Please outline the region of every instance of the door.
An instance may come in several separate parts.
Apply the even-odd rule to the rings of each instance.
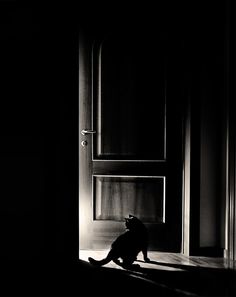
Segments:
[[[148,228],[150,245],[148,249],[155,250],[180,252],[181,240],[181,142],[181,111],[176,83],[177,78],[173,77],[171,69],[175,68],[167,33],[160,30],[141,27],[136,26],[101,28],[85,31],[81,31],[79,53],[79,184],[79,238],[80,249],[107,249],[118,235],[125,231],[124,218],[131,214],[141,219]]]

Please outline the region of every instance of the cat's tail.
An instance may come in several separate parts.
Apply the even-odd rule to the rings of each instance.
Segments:
[[[90,257],[88,259],[90,263],[91,264],[95,266],[102,266],[108,264],[111,260],[111,259],[107,257],[101,260],[95,260],[94,258]]]
[[[107,264],[111,261],[115,259],[117,259],[117,257],[115,255],[114,250],[111,249],[107,255],[106,258],[105,258],[101,260],[95,260],[94,258],[90,257],[88,259],[91,264],[95,266],[102,266]]]

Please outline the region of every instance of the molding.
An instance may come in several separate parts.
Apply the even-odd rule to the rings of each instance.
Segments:
[[[236,214],[236,197],[235,193],[236,181],[236,176],[235,172],[236,164],[236,135],[235,122],[236,108],[235,99],[236,91],[235,82],[236,76],[235,51],[235,44],[236,40],[234,35],[236,30],[236,24],[232,16],[231,11],[235,14],[236,8],[235,4],[231,1],[227,3],[227,18],[228,22],[226,26],[226,47],[225,51],[226,57],[225,56],[226,64],[226,90],[225,92],[227,108],[226,109],[226,153],[226,209],[225,232],[225,247],[227,251],[225,254],[228,260],[236,260],[236,228],[235,224]]]
[[[223,251],[223,256],[226,260],[228,257],[228,251],[229,250],[225,249]]]
[[[190,254],[190,173],[191,139],[191,117],[190,102],[188,102],[187,111],[186,111],[184,127],[183,131],[184,136],[183,151],[183,188],[182,195],[183,199],[182,208],[183,223],[182,228],[182,253],[187,256],[191,255]]]
[[[199,106],[197,101],[193,94],[189,94],[186,104],[186,108],[183,131],[184,136],[183,151],[183,215],[182,238],[182,253],[187,256],[197,255],[199,248],[199,227],[200,223],[199,218],[200,209],[199,194],[199,169],[200,171],[199,162],[199,145],[200,141],[199,136]]]

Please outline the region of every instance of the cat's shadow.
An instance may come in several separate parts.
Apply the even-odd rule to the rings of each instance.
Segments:
[[[135,263],[140,263],[140,267],[130,270],[129,273],[146,278],[157,283],[168,287],[177,288],[181,290],[186,293],[190,292],[196,294],[209,295],[207,294],[215,295],[220,294],[220,296],[226,296],[228,293],[231,297],[235,295],[230,295],[232,289],[230,284],[234,283],[235,276],[226,269],[218,267],[203,267],[191,265],[187,263],[172,263],[160,262],[151,260],[148,262],[141,260],[136,260]],[[148,264],[152,264],[149,268]],[[145,264],[145,267],[141,264]],[[156,267],[152,265],[156,265]]]
[[[146,262],[142,260],[136,260],[136,262],[148,264],[154,264],[158,266],[160,266],[172,268],[179,269],[187,271],[192,271],[196,270],[196,267],[199,271],[200,267],[192,266],[194,265],[184,264],[168,263],[155,261],[151,260],[148,262]],[[154,271],[158,269],[145,267],[140,266],[139,270],[142,271]]]
[[[154,264],[160,267],[161,266],[165,267],[174,268],[178,270],[180,270],[188,272],[198,272],[202,271],[209,272],[224,272],[228,270],[222,267],[202,267],[197,265],[183,264],[160,262],[151,260],[148,262],[146,262],[142,260],[137,260],[134,262],[144,263],[148,265],[149,264]],[[144,272],[145,271],[157,271],[160,269],[151,267],[150,268],[147,266],[144,267],[140,266],[139,270]]]
[[[155,261],[151,260],[148,262],[146,262],[142,260],[136,260],[136,262],[138,262],[148,264],[153,264],[160,265],[163,263]]]

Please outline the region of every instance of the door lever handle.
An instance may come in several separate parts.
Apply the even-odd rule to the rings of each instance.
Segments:
[[[95,130],[83,129],[81,132],[82,135],[93,134],[97,133],[96,132]]]

